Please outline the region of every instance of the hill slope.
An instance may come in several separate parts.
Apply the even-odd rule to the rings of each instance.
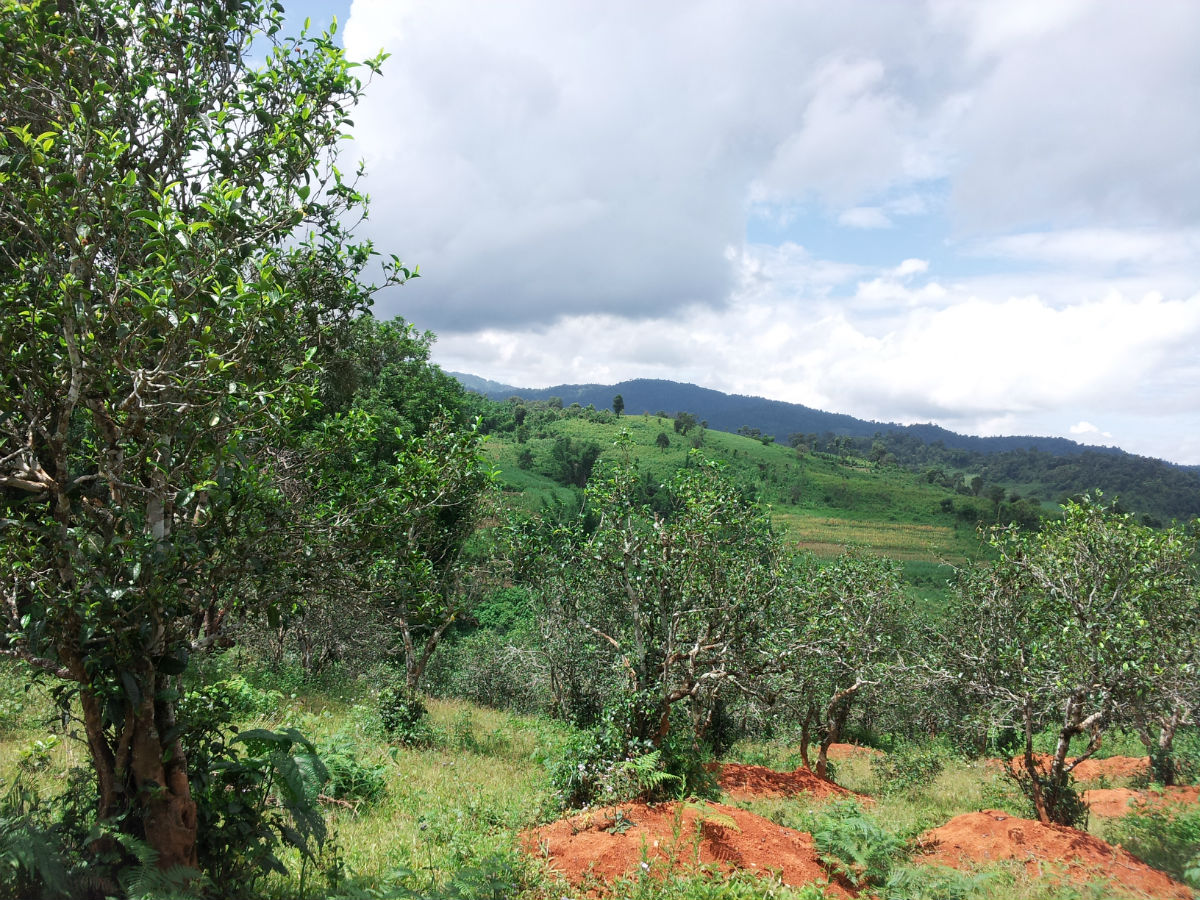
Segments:
[[[516,395],[530,402],[560,398],[564,404],[609,409],[615,395],[621,394],[627,414],[688,411],[717,431],[734,432],[746,426],[782,442],[796,434],[809,448],[865,456],[884,452],[896,464],[940,479],[948,485],[956,478],[968,486],[974,478],[1054,504],[1071,495],[1099,489],[1155,523],[1200,517],[1200,473],[1195,469],[1130,454],[1118,448],[1086,446],[1063,438],[1028,436],[978,437],[958,434],[932,424],[904,425],[866,420],[769,399],[727,394],[698,386],[657,379],[636,379],[612,385],[562,385],[541,389],[523,389],[460,373],[451,373],[468,389],[500,402]]]

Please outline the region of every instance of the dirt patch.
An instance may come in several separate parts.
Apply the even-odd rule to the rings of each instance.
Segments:
[[[814,772],[801,766],[790,772],[781,772],[761,766],[729,763],[721,765],[718,780],[720,786],[731,798],[741,800],[769,797],[785,797],[800,794],[807,794],[819,797],[859,797],[855,793],[828,780],[818,777]]]
[[[1087,759],[1080,763],[1071,773],[1077,781],[1091,781],[1103,777],[1113,778],[1135,776],[1149,771],[1149,757],[1115,756],[1103,759]],[[1050,754],[1034,754],[1039,771],[1043,773],[1049,772],[1053,759]],[[1025,771],[1024,755],[1014,756],[1010,764],[1014,773],[1020,774]],[[1069,757],[1068,764],[1073,760]]]
[[[922,834],[921,843],[928,848],[922,861],[959,868],[971,864],[1013,859],[1024,862],[1030,875],[1052,874],[1059,867],[1065,867],[1068,878],[1080,882],[1100,878],[1108,879],[1129,889],[1154,898],[1190,898],[1194,896],[1189,888],[1141,862],[1124,850],[1113,846],[1088,833],[1064,826],[1044,825],[1036,821],[1016,818],[995,809],[957,816],[947,824]]]
[[[1175,786],[1162,788],[1161,791],[1133,790],[1124,788],[1110,789],[1094,789],[1083,792],[1082,797],[1093,815],[1105,817],[1120,817],[1132,812],[1174,804],[1200,803],[1200,786]]]
[[[862,756],[883,756],[882,751],[869,747],[846,743],[835,743],[830,745],[827,754],[828,758],[834,760],[842,760]]]
[[[595,809],[522,833],[521,844],[526,853],[545,858],[575,886],[591,881],[609,882],[623,875],[633,875],[646,862],[652,872],[663,865],[678,866],[712,863],[724,868],[763,872],[778,871],[784,883],[794,886],[828,882],[830,876],[820,864],[810,835],[777,825],[746,810],[714,803],[660,804],[631,803]],[[830,884],[827,891],[832,898],[854,896],[839,884]]]

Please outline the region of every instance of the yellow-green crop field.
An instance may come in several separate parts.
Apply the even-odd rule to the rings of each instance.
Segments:
[[[784,510],[773,510],[773,521],[800,547],[822,557],[836,556],[849,547],[855,547],[903,561],[922,561],[958,563],[964,560],[959,536],[952,527],[925,524],[851,520],[842,518],[808,516]]]

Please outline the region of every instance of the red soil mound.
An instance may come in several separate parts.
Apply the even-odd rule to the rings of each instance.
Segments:
[[[720,786],[731,798],[740,800],[764,797],[784,797],[804,793],[819,797],[838,796],[857,796],[852,792],[828,780],[819,777],[810,770],[800,767],[791,772],[781,772],[761,766],[729,763],[721,766],[718,781]]]
[[[994,809],[957,816],[945,825],[925,833],[921,839],[923,845],[933,845],[923,860],[958,868],[971,863],[984,863],[1010,859],[1024,861],[1028,872],[1034,875],[1052,872],[1055,865],[1065,866],[1069,877],[1080,882],[1096,878],[1108,879],[1132,890],[1154,898],[1193,898],[1189,888],[1141,862],[1122,849],[1108,844],[1096,837],[1075,829],[1016,818]]]
[[[778,871],[784,883],[795,886],[813,882],[826,883],[829,877],[819,861],[810,835],[780,826],[748,811],[718,804],[658,804],[630,803],[612,807],[599,808],[525,832],[521,837],[522,848],[529,854],[544,857],[575,886],[592,876],[604,882],[635,873],[644,858],[653,866],[664,862],[680,867],[697,863],[695,835],[699,828],[699,863],[760,872]],[[829,884],[828,893],[834,897],[851,897],[849,892],[837,884]]]
[[[1087,759],[1080,763],[1071,773],[1077,781],[1086,781],[1095,780],[1101,777],[1127,777],[1145,773],[1149,768],[1149,757],[1139,757],[1115,756],[1104,759]],[[1049,771],[1053,757],[1047,754],[1034,754],[1039,770],[1044,773]],[[1024,756],[1020,755],[1012,758],[1011,764],[1013,771],[1019,773],[1024,771]]]
[[[829,759],[838,760],[842,760],[863,755],[872,756],[883,755],[882,752],[874,748],[861,746],[847,743],[835,743],[830,745],[827,755]]]
[[[1119,817],[1135,810],[1168,805],[1200,802],[1200,786],[1177,786],[1161,788],[1161,791],[1136,791],[1124,788],[1114,789],[1094,789],[1083,792],[1082,798],[1089,807],[1091,813],[1103,817]]]

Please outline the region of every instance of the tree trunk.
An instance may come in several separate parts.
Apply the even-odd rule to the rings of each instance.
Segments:
[[[801,757],[804,768],[811,770],[812,768],[809,752],[809,748],[811,733],[811,725],[813,716],[813,712],[810,707],[806,712],[802,725],[801,742]]]
[[[1042,788],[1041,774],[1038,770],[1037,764],[1033,751],[1033,716],[1031,703],[1027,700],[1024,709],[1025,743],[1024,764],[1026,772],[1030,780],[1030,790],[1039,822],[1043,824],[1052,824],[1047,808]]]
[[[1177,775],[1173,755],[1173,740],[1182,717],[1182,710],[1176,709],[1167,717],[1159,720],[1159,732],[1156,739],[1150,732],[1147,725],[1139,729],[1139,734],[1150,758],[1152,779],[1165,786],[1173,786]]]
[[[132,812],[124,828],[144,840],[157,854],[157,866],[163,870],[181,866],[197,869],[197,809],[190,793],[185,756],[177,737],[164,742],[163,737],[174,731],[174,710],[169,702],[154,700],[155,691],[148,689],[139,704],[125,703],[122,726],[114,744],[104,725],[102,703],[86,686],[81,694],[85,728],[96,773],[100,797],[97,818],[102,822]],[[152,674],[150,688],[158,679]]]
[[[839,740],[850,710],[850,705],[847,694],[847,700],[835,699],[835,704],[831,704],[834,708],[828,711],[828,723],[819,750],[816,774],[822,778],[826,778],[828,769],[828,751],[831,745]]]

